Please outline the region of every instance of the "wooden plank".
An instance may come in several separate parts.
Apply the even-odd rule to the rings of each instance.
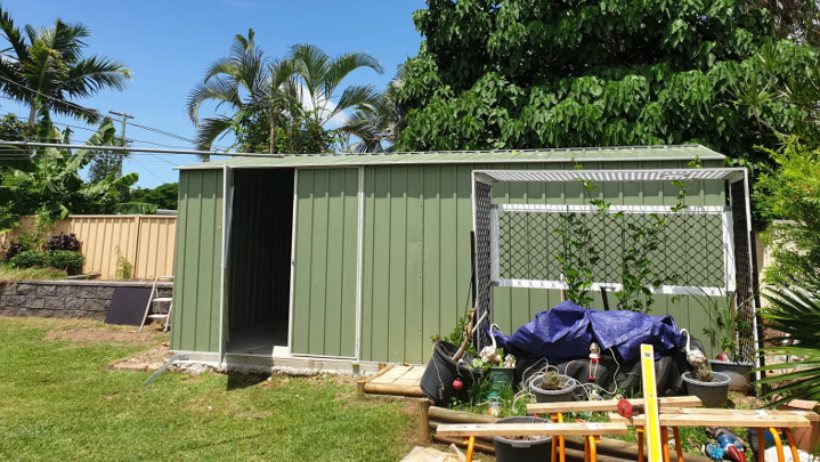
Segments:
[[[492,424],[445,424],[439,425],[436,434],[440,436],[506,436],[510,437],[525,436],[551,436],[618,435],[627,434],[627,425],[620,423],[543,423],[521,424],[504,424],[494,423]]]
[[[820,414],[811,411],[785,410],[768,410],[755,410],[752,412],[764,412],[770,415],[796,415],[804,417],[812,422],[820,422]],[[714,408],[700,408],[696,409],[686,408],[680,408],[676,409],[662,409],[662,412],[666,414],[715,414],[719,415],[724,414],[727,410]]]
[[[430,420],[460,423],[493,423],[497,421],[497,418],[479,414],[453,410],[436,406],[431,406],[429,409]]]
[[[667,427],[706,426],[721,426],[755,428],[797,428],[808,427],[812,424],[806,417],[799,415],[774,414],[767,411],[747,411],[727,410],[723,413],[702,413],[682,414],[660,413],[660,425]],[[639,415],[632,418],[633,425],[640,426],[645,425],[645,415]]]
[[[405,372],[404,367],[402,366],[397,366],[392,368],[388,371],[380,376],[370,381],[370,383],[390,384],[392,383]]]
[[[610,400],[590,401],[574,401],[550,403],[535,403],[527,405],[527,414],[546,414],[574,412],[597,412],[616,411],[619,400],[615,399]],[[679,396],[677,397],[667,397],[659,399],[659,403],[662,409],[668,408],[691,407],[702,406],[701,400],[695,396]],[[634,406],[638,405],[642,406],[645,401],[641,398],[627,400]]]
[[[368,382],[364,384],[364,393],[376,394],[395,395],[414,397],[423,397],[424,395],[420,387],[416,386],[409,386],[401,385]]]

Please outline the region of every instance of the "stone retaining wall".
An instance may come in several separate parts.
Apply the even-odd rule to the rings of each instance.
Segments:
[[[91,281],[74,281],[59,280],[55,281],[21,281],[17,283],[0,283],[0,315],[15,316],[71,317],[104,320],[115,289],[119,287],[151,287],[151,282]],[[170,297],[172,292],[172,283],[158,283],[159,297]],[[156,312],[167,311],[167,307],[155,306]]]

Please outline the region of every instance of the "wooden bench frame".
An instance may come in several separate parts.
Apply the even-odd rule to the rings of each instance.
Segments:
[[[620,400],[616,399],[608,400],[586,401],[572,401],[549,403],[536,403],[527,405],[527,413],[531,415],[545,414],[550,416],[551,420],[555,422],[563,422],[563,413],[576,412],[605,412],[616,411]],[[702,406],[701,400],[694,396],[681,396],[659,398],[659,403],[662,408],[672,408]],[[565,462],[565,440],[563,436],[558,436],[557,441],[553,438],[551,452],[552,461]],[[639,462],[643,460],[643,429],[637,429],[638,457]],[[644,399],[628,399],[629,403],[634,406],[644,405]],[[681,448],[677,448],[679,455]]]
[[[679,427],[710,426],[722,426],[752,428],[758,428],[758,462],[764,462],[764,431],[768,430],[772,435],[777,449],[779,462],[785,462],[783,443],[780,436],[780,430],[785,434],[794,460],[800,460],[791,428],[810,427],[812,419],[820,419],[820,416],[811,417],[804,411],[705,409],[680,408],[666,410],[662,409],[659,416],[661,435],[661,440],[664,462],[670,462],[668,439],[668,428],[672,429],[678,455],[677,462],[684,462],[679,433]],[[636,428],[639,449],[642,445],[643,428],[645,424],[645,415],[640,415],[627,419],[617,414],[609,413],[610,421],[630,423]],[[638,462],[643,462],[643,452],[639,450]]]
[[[467,462],[471,462],[473,457],[475,445],[475,437],[480,436],[519,437],[524,436],[553,436],[553,443],[557,437],[562,439],[566,436],[583,436],[585,445],[584,450],[585,462],[597,462],[597,454],[596,437],[608,435],[622,435],[628,432],[627,424],[618,422],[596,423],[551,423],[529,423],[455,424],[441,424],[437,429],[436,434],[442,436],[468,437],[466,458]],[[560,452],[561,461],[566,460],[563,448]]]

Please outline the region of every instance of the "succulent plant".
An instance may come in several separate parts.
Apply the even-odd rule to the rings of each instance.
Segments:
[[[545,390],[560,390],[564,388],[564,383],[561,382],[560,375],[556,372],[550,371],[545,373],[542,379],[541,388]]]

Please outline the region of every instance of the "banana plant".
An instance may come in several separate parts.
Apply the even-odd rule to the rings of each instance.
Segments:
[[[122,193],[139,180],[136,172],[117,177],[111,176],[97,182],[89,182],[82,179],[81,172],[94,158],[98,151],[83,149],[72,150],[68,148],[43,148],[34,152],[26,168],[5,168],[0,181],[0,195],[9,198],[9,206],[0,209],[0,228],[6,228],[14,225],[19,216],[35,214],[46,215],[50,218],[64,218],[70,213],[113,213],[121,200]],[[87,145],[109,145],[114,143],[115,131],[110,121],[106,120],[88,140]],[[41,122],[38,130],[53,138],[69,144],[72,132],[68,129],[61,132],[48,123]]]

